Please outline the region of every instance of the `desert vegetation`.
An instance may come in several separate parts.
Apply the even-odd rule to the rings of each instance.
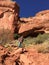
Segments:
[[[24,39],[22,45],[23,48],[32,47],[36,49],[37,49],[38,52],[42,52],[46,53],[49,52],[49,33],[45,33],[43,34],[38,34],[37,37],[33,37],[29,36],[25,38]],[[10,47],[10,45],[17,46],[18,47],[19,42],[17,38],[16,40],[10,42],[10,43],[3,45],[6,47]],[[19,38],[19,35],[17,34],[14,35],[16,36],[14,37]],[[4,36],[4,38],[5,38],[5,37]]]
[[[49,52],[49,33],[43,33],[45,34],[40,34],[36,36],[38,37],[30,37],[30,36],[24,39],[23,43],[25,46],[26,47],[31,47],[36,48],[38,52],[46,52],[44,53]]]
[[[39,34],[35,37],[29,36],[25,38],[24,39],[22,45],[23,48],[30,47],[36,48],[38,52],[46,52],[44,53],[49,52],[49,33],[45,33],[43,34]],[[10,49],[11,49],[11,45],[19,47],[18,46],[19,42],[18,39],[20,36],[21,35],[15,34],[14,35],[15,40],[12,41],[11,38],[12,34],[10,33],[12,32],[7,29],[6,30],[2,29],[3,30],[0,30],[1,31],[0,36],[0,44],[4,46],[9,48]]]

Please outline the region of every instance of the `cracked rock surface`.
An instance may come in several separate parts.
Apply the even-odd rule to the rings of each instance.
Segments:
[[[31,48],[28,49],[27,47],[24,52],[22,49],[22,48],[13,47],[12,50],[8,50],[10,49],[4,47],[0,45],[0,65],[49,65],[49,53],[44,53],[46,54],[42,53],[38,53],[35,49]]]

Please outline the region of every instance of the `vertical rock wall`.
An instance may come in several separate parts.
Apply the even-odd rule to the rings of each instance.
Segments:
[[[18,16],[19,16],[19,6],[16,4],[17,3],[10,0],[0,0],[0,36],[3,35],[4,38],[4,34],[7,34],[5,35],[6,39],[9,37],[9,39],[13,39],[13,33],[14,33],[14,31],[17,26],[16,25],[17,25]],[[6,36],[7,35],[7,36]]]

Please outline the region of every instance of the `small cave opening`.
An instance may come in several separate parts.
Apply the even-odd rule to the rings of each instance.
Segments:
[[[44,34],[46,32],[42,31],[38,31],[40,32],[32,32],[23,38],[31,37],[34,38],[32,37],[36,37],[40,34]]]
[[[33,37],[36,37],[40,34],[44,34],[46,32],[42,31],[38,31],[40,32],[35,32],[29,36]]]

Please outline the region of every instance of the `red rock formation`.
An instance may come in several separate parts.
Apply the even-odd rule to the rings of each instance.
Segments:
[[[49,33],[49,10],[45,10],[45,11],[40,12],[35,15],[34,17],[24,18],[20,18],[21,25],[20,26],[18,33],[24,36],[27,36],[29,34],[33,34],[33,32],[42,32]]]
[[[16,25],[17,25],[18,16],[19,16],[19,6],[16,4],[16,2],[10,1],[9,0],[0,0],[0,30],[2,30],[3,33],[3,29],[6,31],[6,30],[9,30],[11,32],[10,40],[12,38],[13,34],[14,33],[15,29],[17,27]],[[7,33],[7,32],[6,32]],[[8,35],[8,34],[7,35]]]
[[[44,54],[42,53],[38,53],[36,49],[30,48],[25,49],[27,52],[24,51],[24,53],[22,53],[22,48],[18,48],[16,47],[12,48],[11,52],[9,49],[5,48],[2,46],[0,46],[0,65],[49,65],[49,53]],[[14,50],[14,48],[15,48],[15,49]]]

